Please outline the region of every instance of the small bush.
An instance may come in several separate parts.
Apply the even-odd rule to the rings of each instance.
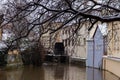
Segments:
[[[22,57],[22,58],[24,65],[32,65],[30,64],[37,66],[41,65],[43,63],[44,59],[45,50],[43,46],[40,44],[35,44],[29,48],[25,50],[21,53]]]
[[[7,63],[7,55],[5,51],[0,51],[0,66],[5,66]]]

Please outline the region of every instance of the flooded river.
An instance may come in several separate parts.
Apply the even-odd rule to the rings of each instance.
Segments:
[[[89,68],[82,67],[77,65],[70,65],[56,64],[52,65],[44,64],[44,66],[40,67],[35,67],[29,66],[29,67],[27,66],[21,69],[10,70],[4,71],[0,71],[0,80],[120,80],[120,78],[119,78],[111,73],[106,71],[102,71],[97,69]]]

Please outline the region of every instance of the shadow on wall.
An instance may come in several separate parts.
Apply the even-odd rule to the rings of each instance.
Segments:
[[[54,54],[57,55],[64,55],[64,44],[61,42],[56,42],[54,48]]]

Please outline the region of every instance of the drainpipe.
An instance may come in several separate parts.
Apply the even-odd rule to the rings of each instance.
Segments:
[[[106,36],[104,36],[103,39],[103,52],[104,54],[102,55],[107,55],[107,51],[106,44]],[[105,69],[106,64],[106,60],[103,60],[103,57],[102,60],[102,67],[100,68]]]
[[[106,41],[106,36],[104,36],[103,39],[103,52],[104,54],[102,55],[107,55],[106,50],[106,43],[105,39]],[[105,59],[104,61],[102,57],[102,67],[100,68],[105,69],[106,64]],[[103,63],[104,63],[104,64],[103,65]]]
[[[95,42],[93,38],[93,69],[94,67],[94,62],[95,58],[94,60],[95,56]]]

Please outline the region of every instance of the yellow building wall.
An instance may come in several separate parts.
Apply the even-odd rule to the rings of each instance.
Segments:
[[[48,31],[48,32],[43,34],[40,39],[43,46],[47,49],[51,48],[52,50],[54,48],[54,44],[57,42],[62,42],[61,37],[60,33],[61,35],[61,30],[59,30],[53,33],[50,32],[52,31]],[[63,23],[56,22],[54,23],[50,23],[52,24],[47,23],[43,25],[44,29],[46,26],[46,30],[48,28],[50,27],[50,28],[54,30],[61,26],[62,24]],[[48,26],[49,26],[49,27],[48,27]]]
[[[108,29],[107,40],[108,44],[107,45],[107,56],[103,57],[103,69],[104,69],[111,72],[116,75],[120,77],[120,73],[119,69],[120,65],[120,21],[117,21],[113,22],[107,23],[107,31]],[[111,79],[110,76],[107,76],[108,79]],[[116,80],[118,79],[113,79]]]
[[[78,59],[86,58],[86,38],[88,34],[86,33],[88,32],[87,29],[88,31],[87,26],[90,24],[83,23],[81,28],[80,29],[79,31],[78,29],[77,35],[75,34],[74,33],[74,29],[75,30],[77,26],[75,25],[70,26],[64,29],[62,29],[62,33],[61,31],[62,34],[61,37],[63,40],[65,47],[66,53],[73,58],[80,58]],[[75,35],[73,37],[73,33]]]
[[[104,57],[103,60],[103,69],[104,69],[111,72],[116,75],[120,77],[120,70],[119,72],[120,64],[120,59],[116,58],[108,57]]]
[[[114,74],[107,71],[103,71],[102,75],[103,73],[103,80],[119,80],[119,77],[115,75],[112,75]]]
[[[112,22],[108,23],[108,34],[107,39],[108,43],[107,50],[107,54],[115,57],[119,57],[120,59],[120,22],[116,21],[117,22]]]

